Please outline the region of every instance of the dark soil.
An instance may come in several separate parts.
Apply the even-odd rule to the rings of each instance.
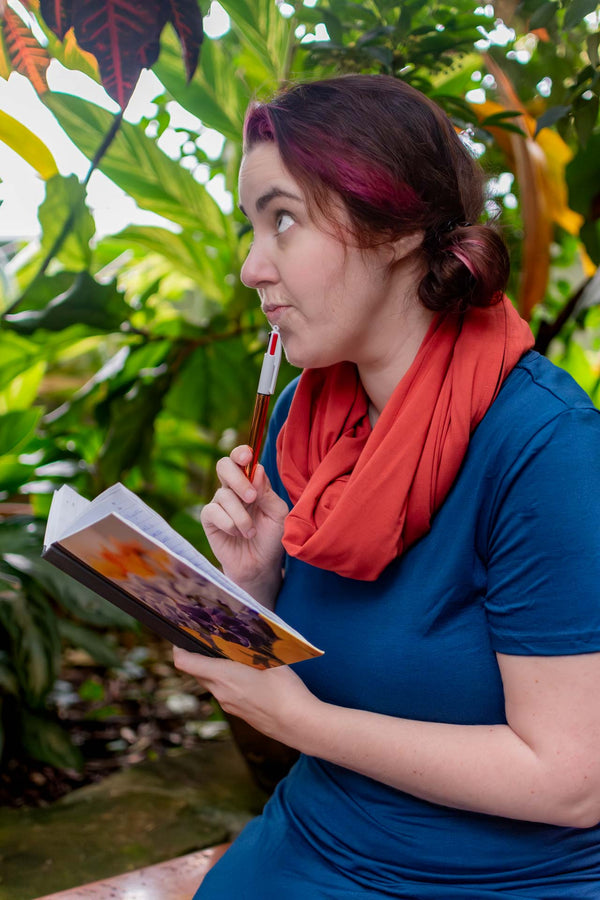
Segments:
[[[4,762],[0,774],[0,806],[19,807],[45,806],[75,789],[100,780],[114,772],[148,759],[156,759],[174,747],[190,748],[207,739],[217,736],[226,726],[214,703],[193,679],[176,671],[171,663],[172,646],[149,637],[145,644],[123,652],[123,667],[108,670],[94,665],[93,661],[82,651],[66,651],[60,677],[50,698],[49,711],[55,715],[83,756],[82,770],[56,768],[32,759],[12,758]]]

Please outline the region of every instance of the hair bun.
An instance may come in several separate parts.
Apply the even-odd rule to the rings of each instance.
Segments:
[[[430,310],[437,311],[463,312],[470,306],[484,307],[493,305],[498,302],[507,284],[510,267],[508,253],[502,237],[494,228],[488,225],[475,225],[462,221],[451,220],[446,225],[429,231],[424,242],[430,268],[419,284],[418,295],[422,303]]]

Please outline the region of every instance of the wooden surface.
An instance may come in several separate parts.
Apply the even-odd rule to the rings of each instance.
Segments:
[[[229,844],[224,844],[219,846],[196,852],[158,864],[92,883],[38,898],[36,900],[191,900],[203,877],[211,866],[223,855]]]

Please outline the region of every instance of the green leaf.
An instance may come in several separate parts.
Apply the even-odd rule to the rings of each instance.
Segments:
[[[547,109],[537,120],[534,138],[543,128],[551,126],[564,117],[569,114],[571,110],[571,106],[565,105],[557,105]]]
[[[13,696],[18,696],[19,692],[19,685],[13,668],[11,664],[9,654],[5,651],[0,651],[0,694],[9,694]],[[1,758],[1,750],[0,755]]]
[[[231,141],[240,142],[244,115],[251,93],[236,70],[232,72],[231,59],[221,41],[206,40],[202,49],[199,72],[189,84],[183,75],[178,47],[169,33],[165,30],[161,44],[161,54],[153,69],[159,79],[173,97],[188,111],[200,119],[205,126],[215,129]]]
[[[90,241],[95,231],[94,220],[86,205],[86,194],[85,187],[79,183],[75,175],[66,176],[56,175],[47,182],[45,199],[39,208],[38,215],[43,232],[42,247],[44,253],[49,253],[63,229],[68,228],[68,233],[56,255],[65,267],[74,271],[87,268],[91,260]]]
[[[231,242],[207,239],[203,240],[201,235],[186,229],[179,234],[174,234],[164,229],[148,226],[129,227],[111,239],[115,242],[120,242],[125,247],[137,246],[150,253],[155,253],[163,257],[179,271],[193,279],[201,293],[210,299],[224,305],[232,292],[230,273],[239,270],[239,260],[234,256],[236,245]]]
[[[600,61],[598,49],[600,44],[600,30],[595,33],[587,36],[587,46],[588,54],[592,66],[596,68],[600,65]]]
[[[99,682],[93,679],[86,679],[80,686],[78,690],[78,695],[82,700],[94,702],[98,702],[103,700],[105,696],[104,686]]]
[[[110,399],[110,422],[106,435],[106,439],[99,454],[97,468],[102,487],[107,486],[120,479],[124,473],[135,465],[144,464],[148,458],[152,447],[155,420],[162,407],[163,398],[170,384],[172,373],[167,371],[147,383],[138,382],[125,395]]]
[[[99,164],[99,169],[134,199],[140,206],[183,226],[224,237],[228,234],[228,224],[225,216],[203,186],[197,183],[191,173],[161,151],[152,139],[146,136],[142,125],[132,125],[123,121],[115,138]],[[113,116],[105,110],[80,98],[58,93],[44,95],[43,100],[72,140],[88,158],[92,159],[113,121]]]
[[[600,132],[591,135],[587,143],[566,166],[566,177],[569,193],[569,206],[574,210],[581,213],[587,218],[592,212],[592,206],[596,199],[600,182]]]
[[[16,591],[10,596],[0,595],[0,625],[4,627],[10,640],[12,658],[16,674],[23,694],[30,706],[37,707],[41,706],[57,675],[60,659],[60,643],[55,616],[46,600],[40,596],[39,591],[31,590],[31,584],[28,594]],[[5,559],[10,565],[11,555],[5,555]]]
[[[32,480],[34,473],[34,466],[20,463],[14,455],[8,457],[0,458],[0,491],[5,492],[9,495],[15,493],[20,489],[22,485]]]
[[[0,542],[0,548],[4,554],[8,553],[11,566],[18,571],[29,576],[47,592],[57,604],[83,622],[96,627],[115,627],[128,630],[135,627],[135,620],[124,612],[79,583],[40,557],[41,547],[37,543],[35,550],[15,547],[14,542],[9,538]]]
[[[544,28],[551,22],[559,8],[559,3],[549,0],[541,4],[535,11],[531,17],[529,23],[529,29],[532,31],[537,29]]]
[[[108,332],[117,331],[132,312],[117,289],[116,282],[101,284],[94,280],[88,272],[62,273],[36,280],[21,298],[20,305],[30,308],[5,316],[4,322],[20,334],[32,334],[37,330],[60,331],[72,325],[85,325],[95,331]],[[51,299],[47,300],[48,295],[53,295]]]
[[[121,663],[120,657],[106,639],[87,628],[81,626],[69,620],[61,619],[58,623],[60,637],[73,646],[84,650],[100,665],[108,667],[118,667]]]
[[[60,769],[73,769],[80,770],[83,765],[83,758],[80,751],[73,745],[67,732],[55,721],[46,716],[33,713],[25,708],[20,710],[21,738],[22,745],[26,753],[31,757]]]
[[[194,421],[218,434],[228,427],[249,417],[253,403],[254,384],[258,376],[258,359],[249,358],[247,349],[239,337],[226,340],[216,341],[195,350],[183,369],[180,377],[167,397],[166,408],[176,416]],[[254,377],[249,374],[253,365],[256,367]]]
[[[266,9],[264,0],[255,0],[251,4],[244,0],[223,0],[223,6],[231,17],[233,27],[241,37],[243,43],[247,45],[257,57],[271,77],[276,80],[279,74],[281,60],[273,58],[267,37],[269,33],[269,24],[274,22]],[[279,20],[277,24],[285,22],[274,4],[270,4]]]
[[[594,94],[588,99],[578,98],[573,105],[574,113],[574,121],[576,130],[580,144],[585,147],[594,129],[598,118],[599,100],[598,96]]]
[[[28,369],[16,375],[4,389],[0,391],[0,412],[25,409],[31,407],[37,396],[39,387],[46,372],[46,363],[41,360]]]
[[[567,7],[563,22],[563,27],[567,29],[573,28],[581,24],[585,16],[595,11],[598,5],[597,0],[572,0]]]
[[[24,445],[29,437],[31,437],[40,418],[42,411],[41,407],[27,410],[10,412],[0,416],[0,456],[12,452],[17,448]]]
[[[44,349],[17,335],[4,331],[0,331],[0,391],[10,386],[13,380],[44,360],[45,354]]]

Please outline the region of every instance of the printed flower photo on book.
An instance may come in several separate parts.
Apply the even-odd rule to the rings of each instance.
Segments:
[[[140,535],[132,539],[130,529],[112,516],[109,521],[100,521],[82,531],[61,540],[61,545],[93,569],[166,620],[176,625],[202,643],[223,656],[261,668],[297,661],[298,656],[275,623],[271,623],[258,612],[245,606],[181,560],[175,558]]]

